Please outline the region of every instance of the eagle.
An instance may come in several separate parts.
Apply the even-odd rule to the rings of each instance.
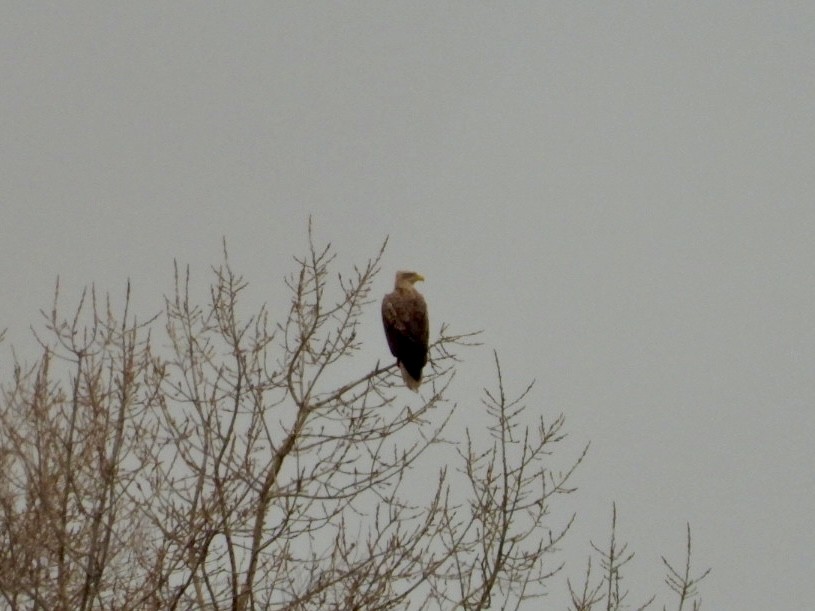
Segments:
[[[382,302],[382,317],[385,334],[391,352],[396,359],[406,386],[417,393],[422,377],[422,370],[427,361],[429,334],[429,325],[426,302],[423,297],[413,286],[415,282],[424,280],[423,276],[415,272],[407,271],[397,271],[395,278],[394,291],[385,295]]]

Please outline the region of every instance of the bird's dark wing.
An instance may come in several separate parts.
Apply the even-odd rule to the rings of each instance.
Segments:
[[[429,325],[426,305],[422,296],[417,293],[410,295],[399,295],[392,293],[385,296],[382,303],[382,317],[386,336],[391,352],[415,380],[421,379],[421,372],[427,361],[427,354],[429,335]]]

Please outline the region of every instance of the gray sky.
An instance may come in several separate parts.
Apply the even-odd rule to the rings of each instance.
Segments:
[[[628,583],[640,597],[660,586],[659,554],[681,560],[686,520],[693,526],[696,565],[714,567],[703,588],[706,609],[799,609],[815,600],[815,449],[815,325],[811,308],[815,297],[815,120],[815,2],[702,2],[698,3],[437,3],[150,3],[4,3],[0,16],[0,271],[5,297],[0,304],[0,325],[21,353],[34,350],[26,329],[49,304],[57,274],[69,301],[89,282],[119,295],[130,276],[142,315],[157,311],[172,286],[172,259],[190,263],[202,286],[227,237],[233,262],[251,281],[254,304],[280,299],[281,279],[305,244],[306,218],[313,215],[318,239],[335,243],[343,270],[370,257],[388,233],[391,240],[377,288],[386,293],[397,268],[421,270],[434,324],[448,321],[458,331],[483,328],[486,345],[499,351],[510,385],[519,389],[535,377],[534,410],[566,414],[575,452],[588,439],[593,445],[568,508],[579,515],[567,547],[579,561],[591,540],[605,541],[612,499],[618,501],[620,532],[637,552]],[[489,350],[467,352],[453,391],[474,408],[480,387],[493,381]],[[371,362],[388,356],[375,305],[364,330]]]

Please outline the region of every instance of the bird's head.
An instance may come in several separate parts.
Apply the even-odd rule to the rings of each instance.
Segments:
[[[398,287],[409,288],[416,282],[423,281],[426,279],[421,275],[412,271],[398,271],[396,274],[395,287],[400,288]]]

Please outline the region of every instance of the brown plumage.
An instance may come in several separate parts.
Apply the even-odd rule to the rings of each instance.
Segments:
[[[427,361],[429,334],[429,325],[426,302],[423,297],[413,286],[415,282],[425,280],[422,276],[414,272],[400,271],[396,273],[394,291],[385,295],[382,302],[382,316],[385,333],[391,353],[395,356],[406,386],[417,393],[422,377],[422,370]]]

